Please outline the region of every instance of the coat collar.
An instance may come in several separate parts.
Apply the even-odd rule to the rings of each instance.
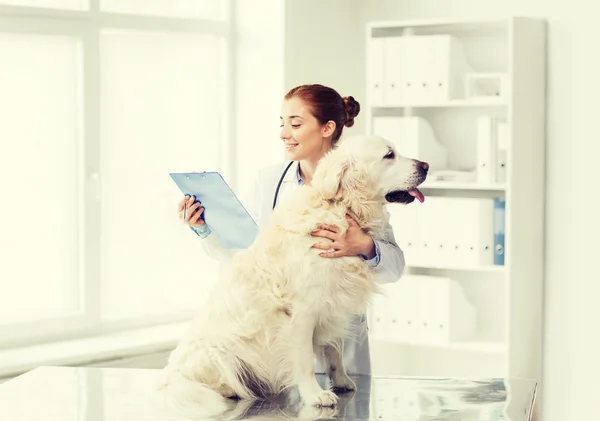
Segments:
[[[299,163],[298,161],[294,161],[292,165],[289,168],[287,172],[284,177],[283,182],[287,183],[294,182],[299,184],[299,180],[301,180],[299,172]]]

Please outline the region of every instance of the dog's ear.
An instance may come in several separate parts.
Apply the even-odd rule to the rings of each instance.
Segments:
[[[321,159],[313,177],[312,184],[322,195],[324,199],[328,200],[336,198],[339,194],[348,173],[352,170],[353,164],[353,160],[350,155],[342,154],[332,151]]]
[[[352,212],[360,227],[364,229],[378,224],[380,217],[382,206],[374,197],[374,188],[369,188],[368,173],[368,167],[355,158],[351,153],[333,150],[323,157],[319,163],[312,180],[312,186],[319,191],[325,200],[331,200],[340,203]]]

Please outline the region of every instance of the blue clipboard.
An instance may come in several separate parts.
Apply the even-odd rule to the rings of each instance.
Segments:
[[[171,177],[183,194],[195,196],[204,206],[203,218],[211,231],[210,235],[214,235],[223,248],[230,249],[245,249],[253,243],[258,233],[258,226],[226,182],[219,172],[191,172],[189,173],[169,173]]]

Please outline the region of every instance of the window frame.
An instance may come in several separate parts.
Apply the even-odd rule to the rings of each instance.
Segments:
[[[234,94],[234,41],[232,0],[223,0],[223,20],[199,19],[111,13],[100,11],[100,0],[89,0],[89,8],[85,10],[50,9],[26,6],[0,5],[0,34],[62,35],[77,38],[81,46],[82,67],[80,85],[81,117],[79,122],[83,161],[80,167],[80,192],[82,199],[80,203],[80,272],[79,286],[81,293],[81,312],[72,315],[4,325],[0,325],[0,349],[72,338],[83,335],[87,336],[159,324],[188,320],[192,316],[188,310],[167,315],[149,316],[115,322],[101,322],[101,301],[100,186],[100,120],[100,34],[104,28],[185,34],[212,35],[220,38],[222,76],[220,81],[222,99],[220,128],[222,135],[220,152],[221,168],[228,177],[235,179],[234,145],[232,128],[225,117],[233,114]]]

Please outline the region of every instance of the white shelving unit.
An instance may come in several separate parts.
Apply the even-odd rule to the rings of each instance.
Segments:
[[[482,191],[506,191],[507,187],[505,183],[480,183],[458,182],[436,181],[431,182],[427,181],[420,187],[422,191],[431,190],[462,190],[473,191],[477,190]]]
[[[407,266],[404,277],[397,283],[383,286],[389,295],[387,301],[375,300],[369,314],[371,353],[374,374],[501,377],[512,376],[541,379],[544,246],[545,107],[546,25],[544,20],[517,17],[465,21],[438,21],[372,22],[367,25],[367,99],[366,103],[367,131],[377,134],[375,120],[380,117],[418,117],[426,122],[447,152],[448,170],[466,171],[479,165],[477,147],[482,148],[477,123],[480,116],[503,120],[507,126],[505,176],[501,181],[426,181],[421,188],[426,197],[424,205],[417,202],[408,205],[412,211],[408,215],[402,205],[389,205],[397,240],[404,250]],[[445,259],[419,260],[403,237],[406,228],[418,223],[426,224],[436,218],[427,210],[428,202],[439,198],[503,199],[505,203],[504,263],[454,263]],[[447,278],[462,291],[464,299],[476,310],[476,329],[467,337],[451,340],[415,339],[403,334],[406,328],[398,325],[408,318],[405,308],[416,302],[428,309],[426,315],[434,314],[444,303],[435,289],[403,289],[413,277],[429,276]],[[451,84],[452,78],[434,83],[440,91],[416,100],[409,81],[416,82],[421,75],[405,65],[418,54],[430,54],[430,66],[423,68],[423,81],[433,82],[431,74],[440,69],[432,51],[448,51],[437,46],[423,53],[423,48],[399,47],[409,37],[426,37],[432,35],[451,37],[450,62],[460,70],[461,63],[469,66],[465,72],[504,76],[501,95],[475,99],[466,97],[465,85],[440,96],[443,83]],[[456,218],[454,228],[470,228],[473,220]],[[421,320],[417,306],[412,308],[415,324]]]
[[[505,101],[500,99],[492,98],[493,99],[475,100],[456,99],[444,101],[430,102],[425,102],[417,104],[403,103],[405,104],[400,103],[392,105],[379,105],[376,107],[387,109],[417,108],[441,108],[464,107],[495,107],[507,105]]]

